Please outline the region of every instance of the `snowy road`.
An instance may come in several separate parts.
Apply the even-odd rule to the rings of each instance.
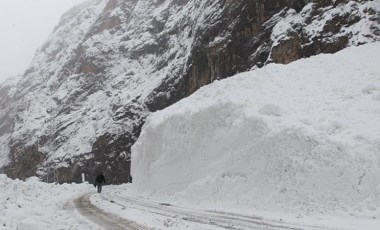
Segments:
[[[127,196],[123,192],[124,190],[116,190],[107,190],[100,194],[90,193],[78,198],[75,202],[78,211],[88,219],[105,229],[150,229],[166,229],[161,227],[157,228],[152,226],[144,227],[132,221],[122,218],[123,214],[123,210],[136,210],[145,213],[149,213],[149,215],[143,214],[148,218],[154,216],[175,222],[186,222],[185,226],[190,226],[194,224],[203,226],[202,229],[219,229],[242,230],[248,229],[257,230],[298,230],[303,229],[312,230],[323,229],[318,227],[304,226],[281,222],[283,221],[268,220],[255,216],[247,216],[230,213],[217,212],[213,211],[195,210],[186,208],[178,207],[163,203],[156,203],[149,201]],[[91,196],[97,196],[101,203],[110,204],[114,206],[119,206],[120,211],[109,213],[102,209],[99,204],[95,205],[91,203]]]
[[[77,209],[81,214],[92,222],[107,230],[136,230],[145,229],[144,227],[140,226],[134,222],[124,219],[115,215],[113,215],[102,210],[91,203],[90,197],[94,193],[90,193],[80,197],[74,201],[75,205]]]

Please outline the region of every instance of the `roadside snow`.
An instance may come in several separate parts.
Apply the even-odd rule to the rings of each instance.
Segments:
[[[68,184],[58,185],[39,182],[37,178],[31,178],[25,182],[18,180],[11,180],[4,175],[0,174],[0,230],[30,230],[53,229],[96,229],[93,225],[76,213],[73,204],[69,202],[74,198],[86,192],[92,191],[93,187],[87,184]]]
[[[288,65],[269,65],[259,70],[240,74],[232,78],[214,83],[201,89],[193,95],[166,109],[149,116],[140,136],[132,150],[132,171],[135,187],[139,194],[160,199],[177,199],[200,205],[219,207],[244,207],[265,212],[277,211],[305,215],[316,215],[342,212],[352,220],[361,217],[377,229],[380,225],[380,194],[380,68],[380,42],[347,49],[333,55],[326,54],[298,61]]]

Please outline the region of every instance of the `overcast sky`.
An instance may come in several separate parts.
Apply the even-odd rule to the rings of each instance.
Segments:
[[[17,74],[22,74],[26,69],[31,61],[35,51],[47,40],[47,38],[57,24],[62,14],[73,6],[84,2],[84,0],[0,0],[0,83],[7,78]]]

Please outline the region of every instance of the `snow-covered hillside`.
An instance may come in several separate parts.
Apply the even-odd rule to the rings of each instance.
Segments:
[[[157,229],[219,230],[226,229],[311,229],[379,230],[380,226],[380,105],[380,68],[377,64],[380,52],[380,42],[347,49],[333,55],[322,55],[285,65],[271,64],[264,68],[219,81],[203,88],[190,97],[164,110],[154,113],[149,117],[140,137],[133,149],[133,169],[134,183],[115,186],[106,186],[101,194],[95,193],[95,188],[87,183],[79,184],[46,184],[33,177],[23,181],[10,179],[0,174],[0,230],[69,229],[75,230],[94,229],[111,229],[122,224],[137,224],[140,228]],[[108,181],[111,175],[105,174]],[[80,209],[87,208],[87,213]]]
[[[142,194],[162,198],[171,196],[197,204],[213,204],[217,207],[238,206],[261,210],[309,213],[324,213],[337,210],[352,213],[353,216],[365,212],[378,217],[380,209],[380,64],[380,42],[356,47],[348,48],[335,54],[324,54],[294,62],[287,65],[271,64],[261,69],[241,74],[229,79],[218,81],[202,88],[191,96],[171,106],[148,117],[139,138],[132,149],[132,172],[136,189]]]
[[[50,177],[59,182],[80,181],[82,172],[92,175],[101,170],[111,173],[114,183],[129,182],[130,158],[130,148],[137,138],[148,114],[166,107],[190,95],[202,86],[272,62],[284,63],[321,53],[332,53],[349,46],[380,40],[379,1],[341,1],[265,0],[259,3],[255,0],[226,1],[222,0],[208,1],[191,0],[187,1],[167,0],[158,1],[144,0],[90,0],[71,10],[65,14],[47,41],[37,52],[29,68],[18,82],[0,85],[0,166],[11,178],[25,178],[36,175],[46,180]]]

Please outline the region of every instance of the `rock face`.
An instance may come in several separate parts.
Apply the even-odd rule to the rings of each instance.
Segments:
[[[284,64],[320,53],[333,53],[346,47],[380,40],[379,1],[326,1],[288,0],[284,1],[252,0],[183,1],[179,0],[92,0],[74,8],[65,14],[45,44],[38,50],[30,67],[18,81],[3,84],[0,89],[0,164],[10,177],[24,178],[35,175],[49,181],[68,182],[79,182],[84,172],[89,180],[100,170],[104,171],[110,182],[117,183],[130,181],[130,148],[138,137],[146,116],[153,112],[164,108],[188,96],[201,87],[214,81],[232,76],[236,73],[259,67],[272,62]]]

